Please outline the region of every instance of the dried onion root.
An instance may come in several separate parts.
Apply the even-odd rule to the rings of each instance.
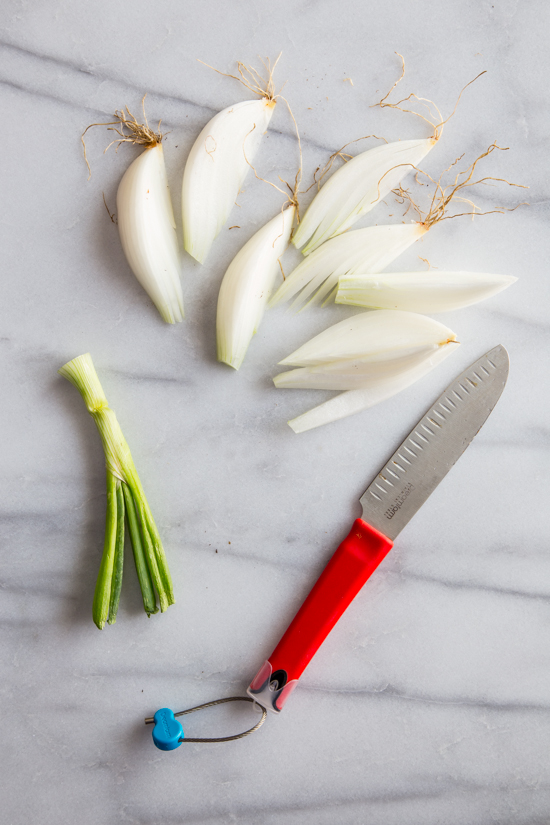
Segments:
[[[419,117],[432,128],[432,135],[426,139],[406,140],[388,143],[353,156],[344,152],[349,143],[332,155],[318,178],[314,174],[314,179],[318,186],[338,157],[344,160],[344,165],[335,172],[318,192],[307,210],[292,242],[307,255],[315,251],[321,244],[347,231],[398,185],[413,168],[417,167],[440,138],[445,125],[454,114],[463,93],[483,72],[461,90],[452,113],[445,119],[433,101],[411,94],[395,103],[389,103],[389,97],[405,76],[405,65],[403,57],[399,55],[402,62],[401,74],[388,93],[375,105],[384,108],[389,107]],[[423,114],[402,105],[413,99],[427,109],[427,113]]]
[[[433,186],[433,194],[426,210],[422,211],[409,192],[401,187],[394,191],[403,203],[407,202],[407,212],[411,207],[417,214],[418,220],[411,223],[381,225],[351,231],[328,241],[299,264],[280,286],[270,302],[271,307],[294,298],[293,308],[301,309],[324,301],[328,302],[335,296],[340,278],[381,272],[411,245],[437,224],[449,219],[464,216],[475,216],[512,211],[522,204],[509,208],[500,206],[483,213],[469,198],[464,197],[465,189],[492,182],[501,182],[513,187],[527,188],[498,177],[489,176],[473,179],[478,163],[496,150],[506,151],[508,147],[500,147],[495,142],[463,171],[456,174],[452,183],[445,186],[442,181],[451,167],[447,168],[437,180],[415,166],[416,176],[424,175]],[[469,211],[449,214],[449,208],[452,202],[467,203]]]

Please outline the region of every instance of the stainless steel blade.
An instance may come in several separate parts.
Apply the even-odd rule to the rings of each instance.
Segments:
[[[393,540],[427,499],[477,434],[496,404],[504,388],[508,376],[509,362],[506,349],[499,345],[477,360],[448,387],[408,436],[360,498],[363,508],[363,520]]]

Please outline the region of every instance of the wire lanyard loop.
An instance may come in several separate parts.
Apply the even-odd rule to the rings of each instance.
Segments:
[[[247,696],[235,696],[212,701],[175,713],[170,708],[163,708],[157,711],[153,717],[145,718],[145,724],[154,724],[152,735],[155,745],[162,750],[172,750],[178,747],[182,742],[201,743],[216,743],[237,740],[247,736],[259,729],[263,724],[267,716],[267,711],[253,699]],[[260,708],[262,712],[261,718],[257,724],[241,733],[230,736],[217,738],[189,738],[185,737],[181,723],[174,718],[203,709],[234,701],[243,701],[251,703]]]

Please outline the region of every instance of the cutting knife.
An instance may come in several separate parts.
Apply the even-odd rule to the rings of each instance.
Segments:
[[[219,743],[240,739],[260,729],[269,711],[279,713],[314,655],[343,613],[390,550],[395,538],[441,481],[475,436],[498,401],[507,380],[509,364],[506,349],[498,345],[475,362],[450,385],[416,426],[360,498],[363,509],[362,518],[355,521],[350,532],[336,551],[270,657],[262,666],[248,687],[247,696],[235,696],[213,701],[176,713],[169,708],[162,708],[144,722],[154,725],[152,734],[155,745],[162,750],[173,750],[183,743]],[[178,717],[228,702],[255,702],[262,707],[262,718],[251,728],[235,735],[218,738],[190,738],[185,736]]]
[[[354,523],[348,535],[337,549],[273,652],[257,673],[247,690],[248,695],[267,710],[279,713],[297,684],[300,677],[318,649],[346,609],[393,546],[393,541],[442,480],[481,428],[500,397],[507,379],[509,366],[508,354],[503,346],[499,345],[488,352],[469,367],[445,390],[392,456],[360,498],[364,513]]]

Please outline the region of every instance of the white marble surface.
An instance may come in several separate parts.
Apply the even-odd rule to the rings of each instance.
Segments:
[[[97,823],[296,825],[481,825],[550,822],[549,695],[548,407],[549,285],[547,266],[548,6],[543,0],[334,2],[98,2],[5,0],[0,11],[3,187],[1,329],[3,450],[0,473],[2,718],[0,739],[3,823]],[[95,131],[88,144],[94,175],[88,184],[79,141],[83,128],[125,104],[136,110],[145,91],[149,116],[170,130],[164,146],[177,214],[185,154],[212,113],[244,97],[241,87],[198,64],[195,57],[224,69],[283,51],[278,74],[303,132],[305,177],[346,141],[375,131],[393,139],[426,135],[422,124],[401,114],[367,108],[396,78],[395,49],[408,58],[407,89],[432,98],[448,113],[460,88],[484,68],[425,165],[434,175],[463,152],[471,159],[495,139],[511,150],[489,160],[486,171],[530,186],[529,205],[511,214],[443,223],[394,267],[419,266],[418,254],[436,266],[504,272],[520,277],[518,284],[484,305],[440,318],[456,330],[463,347],[427,379],[379,408],[299,437],[284,422],[330,394],[273,389],[277,360],[347,311],[334,308],[294,318],[278,310],[267,316],[239,374],[215,362],[215,301],[222,274],[238,247],[280,207],[280,195],[252,177],[226,229],[204,268],[184,258],[183,279],[187,319],[174,329],[164,325],[130,271],[100,196],[113,206],[118,181],[136,150],[126,147],[102,157],[106,134]],[[283,714],[249,739],[232,744],[183,746],[172,754],[156,751],[142,719],[165,704],[177,709],[243,691],[358,512],[357,499],[372,476],[443,387],[476,357],[498,342],[509,348],[512,366],[508,387],[480,436],[398,540],[397,545],[309,667]],[[132,567],[128,563],[117,625],[98,633],[89,614],[103,538],[104,472],[99,438],[77,392],[55,373],[60,364],[89,350],[133,452],[167,548],[179,602],[164,615],[145,619]],[[297,157],[291,122],[280,106],[257,161],[263,174],[292,176]],[[248,723],[250,714],[222,710],[188,720],[187,735],[217,735]],[[500,188],[479,193],[482,207],[516,203],[517,191]],[[360,225],[386,219],[383,205]]]

